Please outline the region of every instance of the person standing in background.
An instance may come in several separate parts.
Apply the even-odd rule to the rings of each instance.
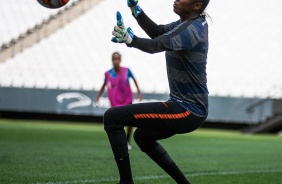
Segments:
[[[113,107],[122,106],[132,104],[133,98],[134,98],[131,89],[129,81],[130,78],[133,79],[135,85],[137,89],[138,97],[138,98],[141,102],[142,98],[142,95],[137,82],[134,76],[129,68],[123,67],[120,66],[121,60],[121,54],[118,52],[114,52],[112,55],[112,60],[113,68],[105,72],[105,78],[104,82],[99,91],[95,101],[97,105],[98,103],[99,105],[99,99],[105,89],[105,87],[107,87],[107,91],[108,97],[112,108]],[[133,128],[131,126],[127,126],[127,133],[126,138],[127,136],[128,149],[132,149],[132,147],[130,141],[131,136]]]

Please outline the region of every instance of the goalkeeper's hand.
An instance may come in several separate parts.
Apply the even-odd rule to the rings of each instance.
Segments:
[[[128,8],[129,6],[134,16],[136,17],[143,11],[138,4],[138,0],[127,0],[127,2]]]
[[[130,44],[132,41],[134,37],[134,34],[130,27],[126,28],[124,25],[122,17],[119,11],[117,11],[116,17],[117,21],[117,25],[114,27],[114,31],[112,33],[113,37],[114,36],[111,40],[112,42],[117,43],[123,43]]]

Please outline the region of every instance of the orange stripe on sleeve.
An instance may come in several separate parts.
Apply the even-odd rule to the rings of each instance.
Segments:
[[[180,119],[186,117],[187,117],[191,114],[190,113],[189,111],[185,111],[184,113],[172,114],[135,114],[134,117],[136,119]]]

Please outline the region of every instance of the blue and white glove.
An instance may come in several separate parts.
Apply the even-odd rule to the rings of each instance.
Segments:
[[[127,0],[127,4],[129,8],[130,7],[131,10],[135,17],[136,17],[143,11],[138,4],[138,0]]]
[[[114,32],[113,30],[112,34],[114,36],[111,40],[112,42],[117,43],[123,43],[130,44],[132,41],[134,37],[134,34],[130,27],[126,28],[124,25],[123,21],[122,16],[118,10],[116,16],[117,22],[117,24],[114,28]]]

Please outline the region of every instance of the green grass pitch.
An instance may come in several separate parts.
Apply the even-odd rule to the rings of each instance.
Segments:
[[[118,182],[118,174],[108,140],[101,124],[91,124],[60,122],[34,121],[10,120],[0,119],[0,184],[20,183],[37,184],[65,184],[98,183],[113,184]],[[177,135],[169,139],[160,141],[185,174],[192,184],[282,184],[282,138],[274,135],[244,135],[237,131],[230,131],[199,129],[198,131],[183,135]],[[130,157],[135,184],[167,184],[174,183],[172,179],[156,165],[143,153],[140,150],[133,141],[133,148],[130,152]]]

